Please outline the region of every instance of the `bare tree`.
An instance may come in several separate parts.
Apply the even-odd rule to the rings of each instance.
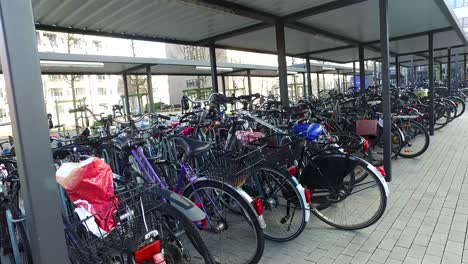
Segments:
[[[129,75],[127,79],[128,80],[128,84],[129,94],[136,94],[137,96],[136,102],[138,103],[138,107],[140,114],[143,110],[143,105],[142,98],[139,93],[147,93],[148,91],[147,78],[146,76],[138,75]],[[130,47],[132,52],[132,56],[136,58],[136,41],[134,40],[130,40]],[[149,106],[152,107],[154,106]]]

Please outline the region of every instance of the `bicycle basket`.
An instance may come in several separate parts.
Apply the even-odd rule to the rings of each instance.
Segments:
[[[377,134],[377,129],[378,121],[376,120],[368,120],[363,119],[356,121],[356,133],[361,136],[376,136]]]
[[[262,148],[258,148],[254,150],[244,154],[232,152],[214,151],[213,153],[211,162],[199,173],[204,176],[205,176],[209,179],[220,181],[230,185],[236,188],[242,186],[247,180],[253,171],[254,167],[256,166],[264,160],[262,153]]]
[[[100,229],[98,234],[90,232],[94,227],[95,223],[93,214],[81,220],[75,212],[63,217],[65,228],[66,241],[70,259],[77,261],[77,263],[113,263],[120,259],[125,255],[132,257],[133,252],[138,248],[145,239],[145,235],[150,231],[154,230],[158,230],[157,209],[162,203],[158,198],[158,186],[154,185],[144,185],[131,190],[124,191],[116,196],[119,201],[112,206],[116,208],[116,212],[110,217],[115,221],[116,225],[114,229],[107,233]]]
[[[280,165],[290,165],[294,163],[294,161],[300,159],[305,141],[305,135],[286,135],[276,134],[260,138],[248,144],[252,147],[261,147],[261,151],[264,156],[266,160],[273,162]]]

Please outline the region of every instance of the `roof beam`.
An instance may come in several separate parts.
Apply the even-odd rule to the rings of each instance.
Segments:
[[[334,10],[352,5],[367,1],[368,0],[337,0],[330,2],[303,10],[282,17],[283,22],[287,23],[290,22],[294,22],[301,19],[316,15]]]
[[[207,38],[197,41],[197,45],[209,45],[207,44],[213,43],[217,41],[234,37],[252,32],[261,30],[273,26],[270,24],[265,22],[261,22],[249,26],[237,29],[227,32],[211,37]]]
[[[152,66],[155,64],[142,64],[140,65],[139,65],[132,67],[128,69],[126,69],[118,73],[119,75],[126,74],[130,74],[130,76],[132,72],[142,69],[146,68],[147,65]]]
[[[393,37],[390,38],[389,41],[397,41],[412,38],[424,36],[426,36],[431,33],[435,34],[438,33],[449,31],[453,29],[453,27],[449,26],[450,27],[445,27],[437,29],[426,31],[410,34]],[[374,44],[378,44],[380,40],[375,40],[373,41],[365,42],[366,45]]]

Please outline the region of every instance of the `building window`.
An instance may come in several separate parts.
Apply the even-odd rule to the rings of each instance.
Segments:
[[[466,17],[462,19],[462,26],[463,28],[467,28],[468,26],[468,17]]]
[[[193,88],[197,86],[197,80],[193,79],[191,80],[186,80],[186,87],[189,88]]]
[[[56,34],[48,33],[44,33],[44,37],[48,38],[49,42],[51,46],[52,47],[58,47],[57,39],[57,35]]]
[[[75,88],[76,97],[84,97],[85,93],[85,89],[83,88]]]
[[[106,76],[104,75],[97,75],[97,79],[100,80],[105,80],[106,78]]]
[[[48,75],[48,77],[49,81],[53,81],[53,82],[57,81],[61,81],[62,80],[62,76],[60,75]]]
[[[62,97],[63,95],[63,89],[61,88],[51,88],[50,91],[52,97]]]
[[[105,88],[98,88],[97,91],[98,95],[105,96],[103,95],[107,95],[107,89]]]

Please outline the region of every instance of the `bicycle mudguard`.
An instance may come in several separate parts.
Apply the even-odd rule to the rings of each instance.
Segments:
[[[305,189],[299,182],[295,177],[291,177],[291,179],[294,184],[298,190],[304,203],[305,209],[305,222],[308,222],[310,218],[310,205],[311,204],[307,203],[305,195]]]
[[[171,205],[193,222],[198,221],[204,220],[206,216],[204,212],[199,208],[191,201],[189,199],[178,194],[164,189],[160,189],[159,192],[162,198],[166,199]]]

